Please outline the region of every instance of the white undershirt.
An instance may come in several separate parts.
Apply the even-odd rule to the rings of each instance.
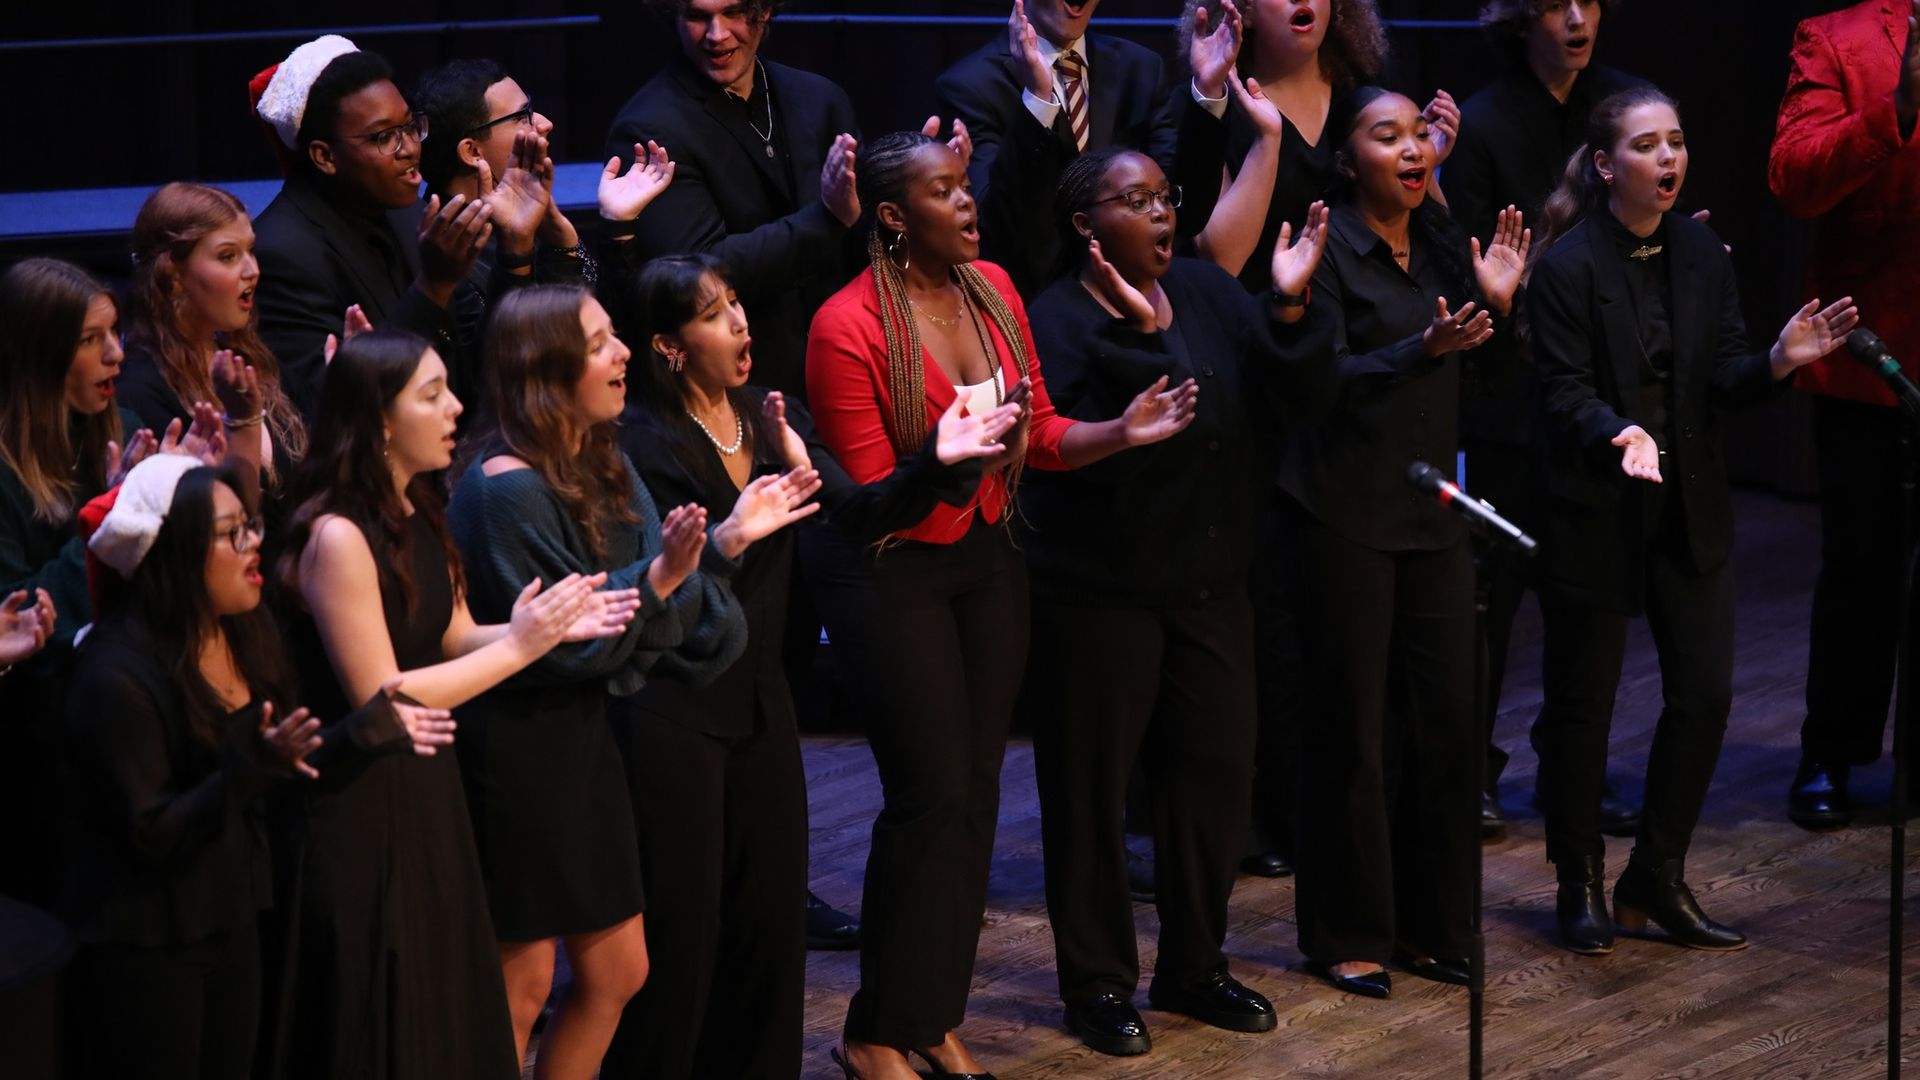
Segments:
[[[1000,397],[1001,373],[996,365],[993,376],[988,380],[975,384],[955,387],[957,397],[961,399],[968,413],[972,415],[982,415],[997,407]]]

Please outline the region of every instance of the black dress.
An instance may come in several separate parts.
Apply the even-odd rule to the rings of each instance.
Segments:
[[[319,766],[320,778],[307,786],[294,837],[298,846],[276,1070],[280,1077],[334,1078],[518,1077],[513,1038],[500,966],[457,758],[449,748],[432,757],[416,755],[405,737],[366,747],[349,738],[331,740],[337,751]],[[423,516],[415,513],[407,526],[414,603],[383,589],[385,622],[399,670],[414,670],[443,662],[442,640],[454,608],[446,551]],[[343,715],[349,707],[313,621],[304,617],[292,635],[309,707],[324,720]]]

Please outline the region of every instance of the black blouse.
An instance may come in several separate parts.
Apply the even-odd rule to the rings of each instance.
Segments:
[[[1335,179],[1333,131],[1334,118],[1344,113],[1343,96],[1335,94],[1319,143],[1309,143],[1290,119],[1283,118],[1283,133],[1273,191],[1257,245],[1243,266],[1238,278],[1250,293],[1265,294],[1271,286],[1271,262],[1282,224],[1301,226],[1312,202],[1325,198]],[[1236,176],[1257,138],[1257,130],[1236,101],[1230,104],[1227,115],[1227,158],[1231,172]]]
[[[1389,247],[1348,204],[1333,209],[1326,251],[1313,277],[1312,307],[1326,306],[1339,316],[1333,352],[1342,394],[1326,421],[1300,432],[1282,461],[1280,485],[1327,527],[1358,543],[1383,551],[1441,549],[1465,536],[1461,519],[1406,483],[1408,464],[1422,460],[1451,477],[1455,469],[1463,353],[1428,357],[1422,338],[1443,295],[1453,311],[1479,296],[1465,262],[1465,238],[1459,238],[1461,268],[1452,270],[1415,223],[1408,269],[1400,268]],[[1497,316],[1495,337],[1475,351],[1477,361],[1492,361],[1511,335]]]

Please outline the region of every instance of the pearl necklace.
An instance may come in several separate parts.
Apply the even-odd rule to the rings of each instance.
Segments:
[[[744,422],[736,409],[736,438],[731,446],[722,443],[704,423],[701,419],[690,410],[685,413],[702,431],[722,455],[731,456],[739,452],[744,442]]]

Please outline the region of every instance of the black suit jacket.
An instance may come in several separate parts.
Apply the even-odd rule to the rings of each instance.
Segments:
[[[1024,105],[1022,63],[1013,57],[1003,36],[961,60],[937,78],[935,89],[940,115],[965,121],[975,148],[968,172],[981,213],[982,258],[1005,268],[1023,297],[1031,298],[1052,279],[1060,246],[1051,209],[1062,171],[1079,154],[1064,107],[1050,130],[1041,127]],[[1191,106],[1190,95],[1170,93],[1166,68],[1158,54],[1131,42],[1094,33],[1085,37],[1090,88],[1088,149],[1121,146],[1146,152],[1176,181],[1175,152],[1185,111],[1205,111]]]
[[[788,159],[772,159],[727,116],[724,91],[677,59],[628,99],[611,126],[606,154],[630,164],[633,144],[653,140],[666,147],[676,165],[673,182],[638,218],[638,230],[619,252],[629,274],[653,257],[706,251],[724,261],[754,329],[754,382],[805,399],[805,340],[813,312],[856,272],[848,231],[820,200],[820,173],[836,135],[859,133],[851,102],[840,87],[818,75],[763,60],[774,106],[774,122],[782,133]]]
[[[419,204],[385,214],[397,260],[366,241],[367,225],[349,221],[312,183],[296,173],[254,222],[261,277],[257,293],[260,334],[280,365],[283,389],[311,423],[315,415],[324,367],[325,336],[339,333],[346,308],[359,303],[375,328],[414,332],[445,352],[453,347],[450,314],[412,285],[419,272],[418,225],[423,209]]]
[[[1772,378],[1769,350],[1750,351],[1730,259],[1716,233],[1682,214],[1666,216],[1671,278],[1672,375],[1666,432],[1651,429],[1641,402],[1642,353],[1623,258],[1612,243],[1605,218],[1589,217],[1553,246],[1532,274],[1523,302],[1549,430],[1548,485],[1550,494],[1547,573],[1555,584],[1611,610],[1637,613],[1643,604],[1643,563],[1658,496],[1680,498],[1689,560],[1703,574],[1722,565],[1731,551],[1732,510],[1718,419],[1722,407],[1768,398],[1787,384]],[[1661,465],[1666,492],[1624,474],[1613,438],[1635,423],[1646,428],[1665,452]]]

